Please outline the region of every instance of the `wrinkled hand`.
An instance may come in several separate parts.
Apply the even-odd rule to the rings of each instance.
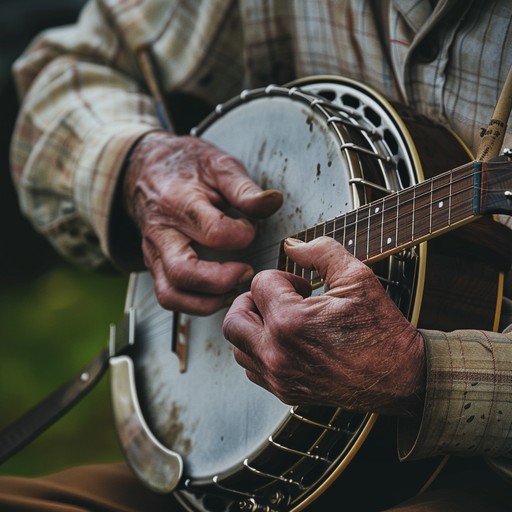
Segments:
[[[126,210],[139,226],[142,236],[142,246],[145,264],[151,270],[155,283],[155,290],[159,303],[165,308],[198,315],[210,314],[232,302],[235,288],[253,277],[253,270],[248,264],[237,262],[212,262],[201,260],[192,246],[192,241],[212,249],[238,250],[247,247],[255,237],[255,224],[246,218],[233,219],[223,212],[228,207],[234,207],[247,217],[258,218],[269,216],[282,205],[282,194],[275,190],[264,191],[251,180],[240,162],[204,141],[193,137],[178,137],[165,132],[155,132],[145,137],[134,149],[128,167],[123,190]]]
[[[412,415],[421,406],[424,390],[424,346],[422,336],[406,319],[387,295],[371,270],[332,239],[322,237],[306,244],[289,238],[285,243],[285,251],[290,258],[302,267],[317,270],[329,289],[321,296],[310,296],[311,290],[309,283],[300,277],[275,270],[264,271],[254,277],[250,291],[236,298],[224,321],[224,336],[235,346],[234,355],[237,362],[245,369],[249,379],[273,393],[284,402],[291,405],[315,405],[334,406],[356,411],[398,415]]]

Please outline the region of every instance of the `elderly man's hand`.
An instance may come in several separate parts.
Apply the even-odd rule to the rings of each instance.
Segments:
[[[255,225],[249,218],[262,218],[272,214],[282,205],[282,194],[275,190],[264,191],[250,179],[241,163],[208,143],[197,138],[174,136],[166,132],[156,132],[147,136],[138,143],[131,156],[124,183],[124,200],[127,211],[140,228],[145,262],[154,277],[156,295],[161,305],[166,308],[198,315],[207,315],[231,303],[237,287],[251,279],[254,272],[249,265],[239,262],[211,262],[200,259],[191,244],[195,242],[208,248],[224,250],[237,250],[247,247],[255,237]],[[223,212],[229,207],[233,207],[246,217],[234,219]]]
[[[252,381],[269,390],[288,405],[328,405],[357,411],[399,415],[415,414],[421,405],[424,392],[424,344],[421,335],[406,319],[387,295],[371,270],[332,239],[322,237],[306,244],[288,239],[285,244],[285,251],[290,258],[303,268],[316,268],[329,289],[321,296],[310,296],[310,283],[295,275],[273,270],[261,272],[253,279],[251,290],[235,300],[224,320],[224,335],[235,347],[234,356]]]

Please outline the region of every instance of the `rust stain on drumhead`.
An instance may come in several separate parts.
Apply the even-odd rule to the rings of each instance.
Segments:
[[[219,356],[221,352],[220,348],[217,343],[216,344],[215,338],[210,337],[205,340],[204,346],[206,352],[212,352],[214,355]]]
[[[210,337],[206,339],[204,345],[206,353],[207,352],[213,349],[214,344],[214,340]]]
[[[163,434],[166,444],[173,449],[175,449],[183,455],[187,455],[191,453],[193,447],[191,438],[184,436],[185,429],[185,425],[180,419],[182,416],[182,407],[173,402],[170,409],[165,431]],[[192,425],[187,425],[186,432],[189,433],[195,429],[190,427]]]
[[[313,130],[314,118],[312,115],[308,115],[306,119],[306,123],[309,127],[309,131],[312,132]]]
[[[269,178],[267,172],[262,172],[261,175],[260,180],[260,184],[261,188],[265,190],[272,187],[269,187]]]
[[[266,141],[265,139],[262,143],[258,152],[258,159],[261,163],[264,159],[266,145]]]

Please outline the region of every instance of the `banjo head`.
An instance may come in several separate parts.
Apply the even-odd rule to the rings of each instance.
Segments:
[[[234,501],[252,498],[259,493],[253,487],[261,487],[264,494],[288,474],[298,474],[302,482],[284,498],[293,507],[317,490],[346,456],[359,444],[362,433],[373,420],[370,415],[348,415],[335,408],[296,408],[285,405],[271,394],[250,382],[234,360],[231,346],[222,336],[222,323],[227,309],[206,317],[197,317],[164,310],[157,302],[150,273],[143,272],[131,275],[125,309],[134,311],[134,342],[128,352],[135,366],[136,393],[144,420],[159,443],[182,455],[185,489],[177,492],[186,508],[199,511],[224,510],[218,504],[210,506],[204,496],[217,495],[226,508]],[[245,92],[218,108],[197,129],[195,134],[237,158],[244,164],[251,178],[265,189],[274,188],[284,192],[283,207],[270,218],[258,221],[258,235],[248,250],[238,253],[213,252],[198,248],[202,257],[221,260],[242,259],[252,264],[256,271],[277,267],[280,243],[285,238],[354,209],[375,197],[415,184],[417,171],[401,126],[387,104],[364,88],[357,88],[350,80],[304,83],[298,88],[272,87]],[[317,459],[323,470],[307,468],[307,476],[300,475],[297,460],[301,458]],[[322,443],[329,443],[328,456],[322,452]],[[279,475],[273,478],[273,469],[281,467]],[[407,301],[409,307],[412,293],[409,286]],[[365,148],[363,152],[353,150],[354,145]],[[361,180],[372,182],[373,186],[361,185]],[[312,480],[311,472],[320,474]]]

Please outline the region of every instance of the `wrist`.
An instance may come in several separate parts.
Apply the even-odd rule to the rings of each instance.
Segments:
[[[146,166],[150,165],[157,160],[158,156],[156,152],[162,145],[169,146],[171,141],[177,137],[169,132],[158,130],[149,133],[140,139],[132,149],[126,160],[122,186],[123,206],[126,213],[138,224],[139,222],[141,205],[140,188],[140,182],[142,174]]]
[[[425,397],[426,381],[426,367],[425,344],[420,332],[416,331],[413,341],[409,346],[409,350],[405,351],[402,365],[403,371],[403,378],[400,386],[397,387],[399,391],[397,399],[393,407],[393,414],[400,416],[406,416],[410,417],[420,415],[422,411]]]

